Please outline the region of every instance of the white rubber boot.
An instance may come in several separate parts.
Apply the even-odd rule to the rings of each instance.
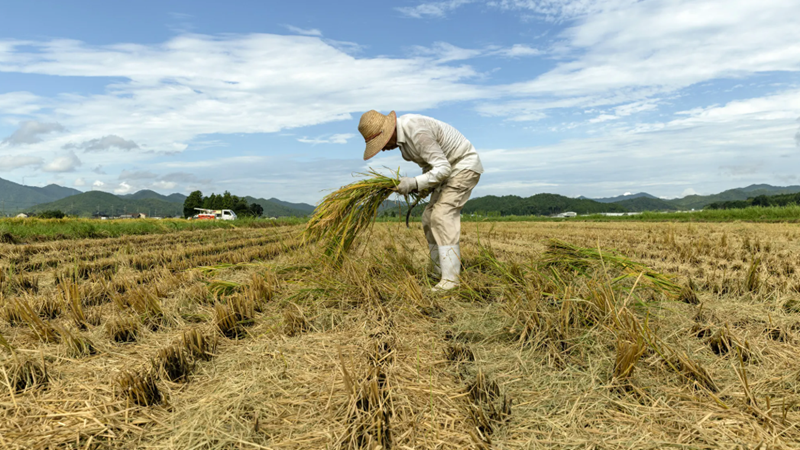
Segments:
[[[461,264],[460,246],[457,244],[452,246],[439,246],[439,259],[442,271],[442,276],[441,281],[431,290],[436,291],[445,291],[453,289],[459,286],[460,282],[459,280]]]
[[[437,276],[441,278],[442,271],[440,263],[440,258],[439,249],[438,245],[434,244],[429,244],[430,262],[431,268],[431,272]]]

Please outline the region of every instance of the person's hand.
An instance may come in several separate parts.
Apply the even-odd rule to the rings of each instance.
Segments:
[[[403,195],[407,195],[411,192],[417,190],[417,182],[415,178],[409,177],[401,177],[399,185],[397,187],[397,192]]]

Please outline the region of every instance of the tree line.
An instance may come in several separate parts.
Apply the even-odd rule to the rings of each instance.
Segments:
[[[755,206],[766,207],[780,207],[792,205],[800,205],[800,192],[793,194],[782,194],[769,196],[765,195],[761,195],[743,200],[739,200],[715,202],[708,205],[703,209],[741,209]]]
[[[213,193],[208,196],[204,196],[200,190],[190,193],[184,202],[183,211],[185,217],[192,217],[199,212],[194,208],[200,208],[214,210],[230,209],[238,216],[243,216],[260,217],[263,213],[263,207],[256,203],[248,204],[245,198],[236,196],[227,191],[218,195]]]

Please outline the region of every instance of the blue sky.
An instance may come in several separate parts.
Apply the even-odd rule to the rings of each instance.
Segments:
[[[800,3],[795,0],[576,0],[474,0],[374,2],[179,1],[99,2],[29,1],[5,3],[0,14],[0,177],[34,186],[50,184],[128,194],[140,189],[187,193],[196,189],[312,203],[369,167],[397,169],[414,176],[420,169],[403,162],[397,152],[385,152],[366,163],[361,160],[363,141],[356,129],[360,115],[368,109],[426,114],[454,125],[476,146],[487,170],[473,195],[531,195],[542,192],[603,197],[643,191],[663,197],[713,193],[755,183],[800,184]]]

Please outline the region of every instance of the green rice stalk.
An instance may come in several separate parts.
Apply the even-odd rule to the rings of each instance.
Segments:
[[[308,222],[303,234],[303,244],[318,240],[322,242],[327,256],[331,257],[335,264],[340,264],[358,235],[371,227],[380,207],[387,198],[396,192],[400,177],[399,170],[391,177],[380,174],[371,168],[367,174],[361,174],[369,177],[340,188],[325,197],[315,210],[314,214]],[[415,199],[420,197],[416,194],[411,194]]]
[[[636,279],[641,276],[641,280],[657,291],[672,297],[676,297],[680,295],[682,287],[674,282],[668,276],[652,270],[645,265],[608,251],[601,251],[600,249],[579,247],[556,239],[551,239],[547,250],[544,254],[541,261],[544,267],[561,269],[565,271],[577,273],[584,276],[589,276],[598,269],[598,265],[614,268],[621,273],[611,280],[613,285],[627,279]]]

